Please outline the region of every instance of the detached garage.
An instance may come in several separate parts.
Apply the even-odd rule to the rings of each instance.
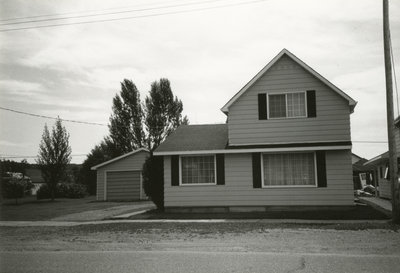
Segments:
[[[92,167],[91,169],[97,171],[97,200],[136,200],[147,199],[142,186],[142,168],[145,161],[149,154],[149,150],[142,148]]]

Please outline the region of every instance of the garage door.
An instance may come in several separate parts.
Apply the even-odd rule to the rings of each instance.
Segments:
[[[106,195],[108,200],[140,200],[140,183],[141,171],[117,171],[115,172],[107,172],[106,175],[107,182],[106,183],[107,187],[107,191]]]

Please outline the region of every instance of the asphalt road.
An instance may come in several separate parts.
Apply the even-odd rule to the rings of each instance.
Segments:
[[[266,272],[270,273],[279,272],[327,272],[331,273],[340,272],[348,272],[355,273],[362,272],[387,273],[394,272],[398,273],[400,268],[400,257],[395,255],[354,255],[332,254],[300,253],[239,252],[212,252],[182,251],[81,251],[77,252],[63,251],[55,252],[38,251],[34,252],[6,252],[0,253],[1,260],[0,271],[4,273],[13,272],[30,272],[34,273],[43,272],[50,272],[65,273],[74,272],[97,273],[101,272],[114,273],[132,272],[161,273],[219,272],[217,273],[234,272]]]

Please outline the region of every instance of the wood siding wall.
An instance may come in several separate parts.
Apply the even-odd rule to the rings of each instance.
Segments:
[[[337,151],[326,151],[327,188],[253,188],[252,175],[252,154],[225,154],[225,185],[195,186],[196,185],[184,186],[171,186],[171,157],[167,156],[164,157],[164,187],[165,207],[180,207],[191,206],[196,207],[219,206],[278,206],[315,205],[353,205],[353,189],[351,156],[351,152],[347,150],[341,150]]]
[[[104,200],[104,187],[105,175],[105,171],[113,170],[116,171],[121,170],[119,171],[126,170],[142,170],[142,168],[146,158],[149,156],[148,152],[142,151],[122,159],[100,168],[97,171],[97,189],[96,200]]]
[[[274,64],[263,76],[230,107],[228,119],[229,129],[229,145],[264,143],[307,142],[336,141],[350,141],[350,113],[348,101],[343,98],[321,82],[288,57],[285,54],[281,59]],[[316,90],[316,98],[317,118],[300,118],[259,120],[258,115],[258,94],[271,92],[278,93],[283,93],[293,91],[305,91],[309,90]]]

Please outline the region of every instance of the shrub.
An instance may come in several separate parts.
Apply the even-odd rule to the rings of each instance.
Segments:
[[[164,182],[163,173],[164,175],[163,168],[163,156],[151,156],[144,162],[142,174],[143,176],[143,182],[144,190],[147,196],[149,196],[154,203],[158,209],[163,210],[164,208]]]
[[[3,197],[6,198],[15,199],[15,203],[18,204],[18,198],[21,198],[27,195],[29,195],[31,190],[34,186],[30,179],[18,174],[14,173],[11,176],[4,179],[3,186]]]
[[[56,187],[55,197],[58,198],[69,198],[73,199],[78,198],[82,198],[86,196],[87,194],[86,188],[84,185],[73,183],[59,183]],[[51,198],[49,186],[47,184],[43,184],[39,189],[37,192],[37,198],[38,200],[43,199],[47,199]]]

